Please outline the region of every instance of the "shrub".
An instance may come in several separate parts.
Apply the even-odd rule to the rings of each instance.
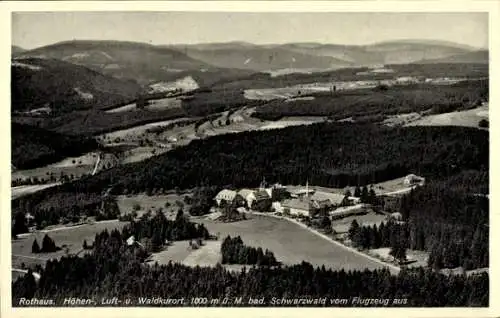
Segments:
[[[485,119],[483,119],[479,121],[478,126],[482,128],[488,128],[489,126],[489,121]]]

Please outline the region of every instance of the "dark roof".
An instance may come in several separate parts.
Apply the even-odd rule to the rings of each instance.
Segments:
[[[260,191],[255,192],[255,196],[256,200],[259,200],[270,199],[270,198],[269,194],[265,191],[264,190],[260,190]]]

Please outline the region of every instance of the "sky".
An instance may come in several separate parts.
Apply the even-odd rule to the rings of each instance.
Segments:
[[[117,40],[143,42],[159,45],[168,44],[186,44],[216,42],[243,41],[258,44],[301,42],[313,42],[354,45],[360,45],[392,40],[409,39],[441,40],[454,42],[480,48],[488,48],[488,13],[360,13],[339,12],[335,13],[276,13],[212,12],[13,12],[12,17],[12,44],[26,49],[30,49],[58,42],[76,39],[95,40]]]

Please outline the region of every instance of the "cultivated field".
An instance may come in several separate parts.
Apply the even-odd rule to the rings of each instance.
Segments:
[[[87,240],[88,245],[93,243],[96,234],[108,229],[110,231],[116,228],[120,229],[128,222],[121,222],[114,219],[109,221],[103,221],[92,224],[86,224],[78,226],[68,227],[59,227],[40,231],[23,235],[19,235],[18,239],[12,241],[12,268],[19,268],[23,262],[27,265],[32,264],[43,264],[48,260],[54,258],[58,258],[66,254],[64,244],[69,249],[69,253],[78,253],[82,248],[83,241]],[[54,241],[58,247],[62,247],[62,249],[54,253],[47,253],[33,254],[31,250],[34,239],[36,238],[40,247],[45,234],[48,234]]]
[[[285,264],[297,264],[304,260],[316,266],[323,266],[338,269],[343,268],[347,270],[362,270],[366,268],[374,269],[383,267],[383,265],[331,243],[291,222],[264,216],[255,216],[249,216],[250,220],[230,223],[224,223],[203,219],[196,219],[196,221],[204,224],[211,233],[215,234],[220,233],[219,237],[222,239],[228,235],[235,236],[240,236],[246,245],[257,247],[266,248],[274,252],[277,259]]]

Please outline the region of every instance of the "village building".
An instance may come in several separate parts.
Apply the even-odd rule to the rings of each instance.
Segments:
[[[321,203],[321,202],[326,203],[328,203],[330,206],[335,205],[340,205],[344,199],[345,195],[337,193],[332,193],[320,191],[316,191],[315,193],[311,195],[310,200],[314,202]]]
[[[310,201],[308,200],[303,200],[295,198],[292,199],[286,200],[284,200],[281,204],[281,208],[282,206],[283,213],[292,215],[297,216],[301,216],[310,217],[311,209]]]
[[[408,186],[418,185],[422,185],[425,181],[425,178],[417,176],[414,174],[408,174],[404,179],[403,183]]]
[[[332,220],[339,219],[354,215],[362,214],[366,213],[366,205],[364,204],[357,204],[357,205],[345,207],[341,207],[337,208],[334,210],[329,212],[329,214]]]
[[[402,221],[402,214],[399,212],[395,212],[390,214],[389,218],[396,221]]]
[[[255,199],[250,207],[251,209],[262,212],[269,212],[272,206],[272,191],[270,195],[270,191],[266,191],[266,189],[262,189],[257,191],[253,194],[255,195]]]
[[[249,207],[251,207],[253,203],[256,199],[255,195],[255,191],[250,189],[240,189],[242,190],[238,191],[237,196],[241,197],[244,201],[246,206]]]
[[[216,195],[215,200],[219,207],[224,200],[227,203],[232,203],[235,198],[237,194],[237,192],[232,190],[224,189],[223,189]]]

